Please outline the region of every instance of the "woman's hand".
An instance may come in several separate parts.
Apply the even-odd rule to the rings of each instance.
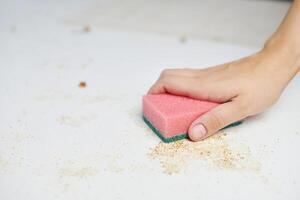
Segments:
[[[292,5],[287,15],[277,30],[267,42],[263,50],[251,56],[229,63],[204,69],[172,69],[164,70],[157,82],[153,85],[149,91],[152,94],[168,92],[167,93],[186,96],[199,99],[223,103],[197,119],[191,124],[188,133],[191,140],[198,141],[204,139],[212,135],[222,128],[232,123],[264,111],[276,102],[287,85],[300,69],[300,0],[295,0]]]
[[[253,115],[257,114],[265,110],[271,106],[277,101],[284,89],[295,74],[294,66],[294,62],[284,54],[265,48],[265,50],[251,56],[225,64],[204,69],[168,69],[163,71],[155,84],[151,88],[148,93],[152,94],[163,93],[168,93],[185,96],[197,99],[205,100],[222,103],[218,106],[195,120],[190,126],[188,133],[191,140],[196,141],[202,140],[212,135],[224,127],[232,123]]]

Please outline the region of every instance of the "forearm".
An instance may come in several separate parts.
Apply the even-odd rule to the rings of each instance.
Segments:
[[[285,65],[282,65],[282,67],[289,71],[290,80],[300,69],[300,0],[295,0],[292,5],[288,13],[281,24],[277,30],[265,44],[264,51],[269,53],[278,58],[278,57],[285,62]]]

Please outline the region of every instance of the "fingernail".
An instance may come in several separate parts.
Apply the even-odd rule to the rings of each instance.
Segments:
[[[204,128],[203,124],[199,123],[200,124],[196,124],[191,130],[190,137],[192,140],[196,140],[196,141],[201,139],[206,133],[207,132],[205,126]]]

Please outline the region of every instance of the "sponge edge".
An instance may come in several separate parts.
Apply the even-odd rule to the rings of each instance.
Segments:
[[[154,133],[165,142],[171,142],[182,139],[188,138],[187,132],[190,125],[196,118],[207,112],[215,107],[220,104],[212,102],[198,100],[185,97],[172,95],[168,94],[160,94],[156,95],[145,95],[143,98],[143,119],[147,125],[151,128]],[[224,128],[235,126],[240,124],[242,122],[236,122]]]
[[[168,138],[164,137],[164,135],[163,135],[152,125],[150,121],[149,122],[145,116],[143,116],[143,119],[144,121],[149,127],[163,142],[168,143],[174,142],[178,140],[186,139],[190,138],[188,137],[188,133],[184,133],[176,135],[173,136]],[[242,122],[243,121],[239,121],[235,122],[227,126],[222,129],[221,130],[240,125]]]
[[[162,135],[151,123],[152,122],[148,121],[146,117],[144,115],[143,118],[144,121],[150,128],[163,142],[168,143],[173,142],[179,140],[186,139],[188,138],[188,134],[186,133],[184,133],[172,136],[172,137],[167,138]]]

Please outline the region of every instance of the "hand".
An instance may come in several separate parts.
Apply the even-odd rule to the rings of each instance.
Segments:
[[[196,141],[202,140],[212,135],[224,127],[232,123],[253,115],[257,114],[265,110],[271,106],[277,101],[284,89],[295,74],[293,70],[293,62],[280,54],[266,49],[259,52],[251,56],[235,61],[221,65],[203,69],[167,69],[162,72],[158,80],[151,88],[148,93],[152,94],[167,93],[185,96],[197,99],[205,100],[222,103],[218,106],[195,120],[190,126],[188,133],[191,140]]]

